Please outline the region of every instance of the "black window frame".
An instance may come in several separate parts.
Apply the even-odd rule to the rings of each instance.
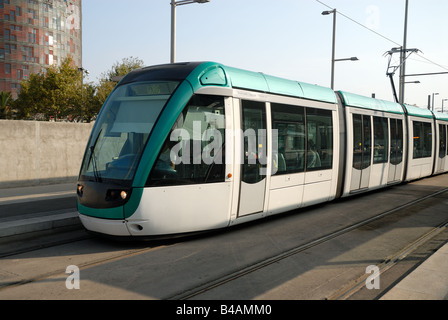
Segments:
[[[413,133],[413,159],[417,159],[428,158],[432,157],[432,134],[433,136],[432,123],[428,122],[414,120],[412,121]]]
[[[295,160],[293,154],[288,160],[285,156],[286,170],[277,170],[282,167],[278,162],[277,169],[272,171],[272,175],[277,175],[333,169],[334,138],[333,115],[332,110],[310,107],[277,103],[271,103],[271,126],[272,130],[279,129],[279,120],[275,117],[276,111],[273,109],[277,109],[277,113],[281,113],[281,109],[285,115],[290,114],[295,114],[303,117],[303,122],[294,122],[291,118],[288,120],[283,120],[283,124],[290,124],[298,128],[303,127],[303,131],[294,131],[292,138],[297,140],[292,145],[303,145],[303,150],[297,149],[290,149],[298,155]],[[285,137],[290,137],[287,132],[278,132],[278,136],[279,140],[277,154],[273,154],[273,161],[281,161],[281,155],[286,156],[287,152],[282,144],[285,143]],[[323,118],[330,124],[325,126],[319,125],[324,122]],[[296,162],[296,166],[290,164]],[[321,120],[319,124],[319,117]]]

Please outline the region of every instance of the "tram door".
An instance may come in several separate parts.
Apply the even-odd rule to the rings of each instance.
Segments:
[[[238,216],[242,216],[263,211],[264,206],[266,182],[267,139],[266,126],[266,110],[265,103],[259,102],[241,100],[241,106],[242,110],[241,115],[241,123],[243,134],[242,156],[240,194]]]
[[[355,191],[366,188],[368,187],[370,178],[371,161],[372,153],[372,134],[371,117],[366,115],[361,115],[353,114],[353,162],[351,180],[351,191]]]
[[[390,135],[391,139],[390,148],[390,158],[388,178],[388,183],[390,183],[401,179],[401,174],[403,167],[403,125],[402,120],[398,119],[390,119]]]

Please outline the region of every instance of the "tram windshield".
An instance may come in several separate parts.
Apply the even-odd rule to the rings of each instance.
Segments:
[[[150,82],[138,82],[125,84],[115,89],[109,98],[100,114],[90,139],[81,169],[80,179],[100,182],[104,180],[121,184],[131,183],[140,158],[150,134],[157,119],[167,101],[176,88],[179,82],[168,81],[160,82],[148,81]]]

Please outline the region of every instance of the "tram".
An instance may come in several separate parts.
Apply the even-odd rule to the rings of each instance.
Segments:
[[[211,62],[188,62],[147,67],[133,71],[122,79],[107,99],[98,116],[87,145],[80,171],[77,187],[79,217],[86,229],[92,232],[120,237],[171,237],[228,227],[288,211],[448,171],[447,148],[448,116],[424,109],[366,97],[346,92],[335,92],[328,88],[238,69]]]

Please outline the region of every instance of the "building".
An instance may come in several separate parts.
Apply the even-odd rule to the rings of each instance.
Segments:
[[[21,88],[21,81],[27,78],[29,74],[39,72],[54,64],[59,65],[65,58],[70,56],[77,67],[82,67],[82,0],[0,0],[0,91],[11,92],[14,99]]]

